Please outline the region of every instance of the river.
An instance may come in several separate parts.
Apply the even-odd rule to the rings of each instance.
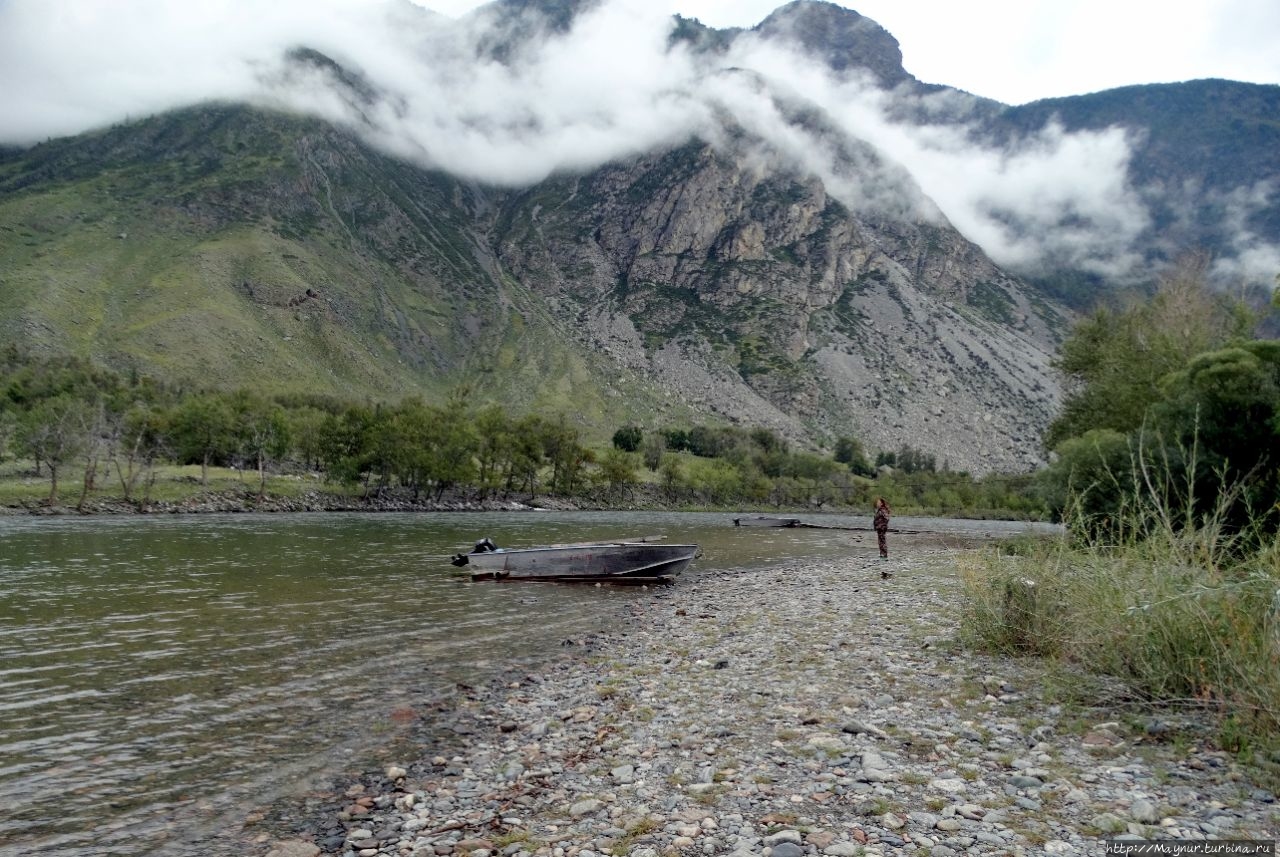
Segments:
[[[472,582],[447,559],[486,535],[503,547],[661,534],[675,542],[697,542],[703,551],[685,575],[765,565],[785,557],[818,557],[874,549],[874,536],[848,530],[735,528],[728,513],[528,513],[306,514],[67,518],[0,517],[0,853],[62,855],[177,853],[207,827],[363,761],[404,727],[398,714],[464,683],[477,684],[512,666],[531,668],[562,651],[562,643],[600,630],[654,591],[638,587]],[[894,525],[965,537],[1025,532],[1027,524],[896,518]],[[868,518],[804,515],[824,527],[867,526]]]

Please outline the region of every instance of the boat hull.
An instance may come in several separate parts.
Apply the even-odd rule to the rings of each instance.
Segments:
[[[735,518],[734,521],[735,526],[746,527],[761,527],[784,528],[796,527],[801,523],[799,519],[778,517],[759,516],[755,517],[749,517]]]
[[[509,580],[650,583],[668,582],[686,568],[696,555],[697,545],[639,544],[590,544],[573,546],[490,551],[466,555],[473,580]]]

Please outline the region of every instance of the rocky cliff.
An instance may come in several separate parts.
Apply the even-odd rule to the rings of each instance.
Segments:
[[[578,177],[550,182],[511,200],[496,250],[504,268],[547,300],[581,346],[632,372],[650,377],[673,397],[734,421],[771,426],[795,438],[856,435],[878,450],[906,445],[927,450],[952,466],[979,472],[1028,468],[1039,460],[1038,437],[1057,406],[1060,390],[1050,363],[1056,342],[1068,323],[1064,314],[992,264],[979,249],[946,224],[856,215],[828,195],[821,182],[750,154],[728,152],[697,142]]]

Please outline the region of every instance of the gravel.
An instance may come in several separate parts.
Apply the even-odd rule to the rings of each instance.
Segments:
[[[958,642],[957,549],[931,549],[881,562],[871,557],[691,576],[655,593],[612,633],[535,675],[514,676],[465,693],[423,718],[420,742],[383,768],[334,787],[336,792],[258,827],[245,827],[243,852],[284,857],[407,855],[415,857],[596,857],[600,855],[806,855],[1103,854],[1103,836],[1173,839],[1278,838],[1280,810],[1272,793],[1211,742],[1212,724],[1185,713],[1107,706],[1107,683],[1030,659],[1005,659],[968,652]]]

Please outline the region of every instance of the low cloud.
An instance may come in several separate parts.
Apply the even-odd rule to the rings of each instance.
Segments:
[[[1218,279],[1233,284],[1263,283],[1268,285],[1279,284],[1280,270],[1280,247],[1266,242],[1256,233],[1251,225],[1252,218],[1276,202],[1280,189],[1275,181],[1261,181],[1249,188],[1238,189],[1220,201],[1225,212],[1224,226],[1232,237],[1234,256],[1215,259],[1212,268]]]
[[[230,100],[303,111],[353,127],[376,145],[400,157],[485,183],[512,186],[532,184],[554,173],[578,171],[695,137],[723,142],[726,120],[764,142],[773,157],[822,179],[831,194],[853,209],[950,222],[1000,263],[1028,270],[1049,259],[1119,277],[1136,264],[1129,248],[1150,222],[1142,198],[1125,183],[1131,144],[1119,130],[1071,134],[1052,126],[1004,150],[976,145],[959,122],[976,103],[964,93],[939,93],[911,102],[912,114],[933,120],[902,122],[903,94],[886,93],[858,74],[838,78],[810,59],[754,37],[739,38],[726,56],[712,57],[669,43],[673,20],[647,0],[606,0],[581,16],[569,32],[538,32],[539,18],[513,22],[484,9],[461,20],[447,19],[404,0],[282,0],[266,5],[230,0],[177,5],[166,0],[105,4],[90,0],[7,0],[0,9],[0,142],[27,144],[207,100]],[[354,93],[335,84],[334,70],[289,60],[301,46],[331,58],[362,82]],[[1240,265],[1264,264],[1274,259],[1275,249],[1242,239]],[[797,109],[810,110],[821,122],[791,122]]]

